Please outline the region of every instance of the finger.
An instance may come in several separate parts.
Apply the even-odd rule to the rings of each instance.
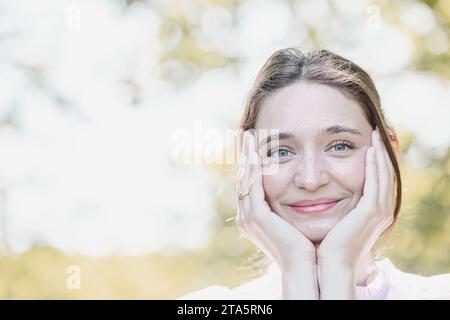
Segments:
[[[386,166],[387,174],[389,178],[393,178],[394,176],[394,171],[393,167],[392,162],[388,153],[386,145],[383,141],[380,134],[379,130],[378,129],[378,134],[380,143],[380,147],[381,147],[385,165]]]
[[[388,170],[387,165],[384,154],[385,151],[383,147],[383,143],[380,136],[378,127],[374,132],[373,146],[375,150],[379,184],[378,187],[378,204],[380,208],[384,208],[384,205],[387,199],[388,191],[389,187],[388,182],[389,184],[388,177]]]
[[[249,132],[249,149],[251,161],[251,171],[250,175],[251,185],[250,187],[251,191],[251,208],[254,220],[258,226],[260,231],[266,233],[270,233],[277,242],[288,243],[289,241],[284,239],[285,236],[290,237],[283,233],[276,235],[273,230],[284,228],[295,228],[285,221],[280,217],[275,214],[269,214],[272,210],[266,200],[263,186],[262,171],[263,171],[261,158],[257,151],[257,139],[254,132]]]
[[[265,200],[262,177],[262,163],[261,159],[259,155],[256,151],[257,145],[257,140],[255,136],[252,132],[249,132],[249,149],[251,161],[251,170],[250,177],[251,183],[250,187],[251,191],[251,208],[254,220],[259,226],[262,230],[266,230],[267,232],[271,229],[276,228],[276,221],[273,216],[267,216],[263,214],[271,211],[271,210],[268,204]]]
[[[251,185],[251,192],[253,203],[257,205],[257,202],[264,200],[264,194],[262,184],[262,173],[261,160],[259,156],[256,151],[256,138],[251,132],[249,135],[249,148],[251,163],[251,169],[250,174],[252,182]]]
[[[363,194],[355,209],[353,210],[339,222],[340,230],[346,230],[344,237],[338,237],[342,243],[339,245],[352,245],[355,243],[355,239],[359,239],[368,233],[373,232],[373,228],[376,227],[377,220],[378,192],[378,177],[377,158],[375,148],[375,132],[372,130],[371,140],[373,145],[366,149],[365,160],[365,176],[363,190]],[[332,238],[335,229],[332,229],[329,234]]]
[[[365,177],[363,194],[357,205],[361,210],[352,210],[351,213],[344,217],[340,223],[341,225],[347,225],[346,229],[361,233],[367,226],[371,225],[371,219],[372,219],[377,200],[377,178],[376,157],[374,153],[374,147],[372,146],[366,150],[365,165]],[[352,239],[352,234],[349,233],[347,238]]]
[[[242,209],[242,204],[240,199],[239,201],[239,193],[242,189],[243,180],[245,171],[244,167],[245,155],[245,130],[242,135],[242,143],[238,161],[238,170],[236,179],[235,188],[236,197],[235,197],[238,209],[237,212],[238,215],[241,213]],[[239,220],[239,215],[238,217],[237,215],[236,220]]]
[[[239,198],[240,185],[243,174],[243,170],[241,169],[240,168],[237,174],[235,185],[235,199],[237,211],[237,214],[240,214],[240,212],[242,209],[242,207]]]
[[[387,150],[386,144],[383,143],[380,136],[381,147],[384,158],[384,162],[386,167],[387,173],[387,180],[388,182],[386,190],[386,199],[390,205],[388,205],[389,209],[392,206],[394,198],[394,183],[395,173],[392,162]]]
[[[247,169],[248,156],[247,153],[248,146],[247,145],[247,131],[244,131],[243,136],[243,140],[242,145],[241,154],[239,162],[240,173],[239,186],[239,191],[245,191],[248,182],[248,178],[246,175],[248,170]]]
[[[391,159],[388,153],[387,148],[385,143],[382,143],[382,149],[384,150],[384,154],[383,152],[385,158],[388,171],[389,176],[393,178],[395,173]],[[387,143],[390,143],[389,137]]]
[[[378,186],[378,176],[377,161],[375,153],[375,149],[372,145],[371,147],[367,149],[366,154],[365,179],[364,183],[363,198],[364,204],[366,207],[365,209],[369,211],[373,210],[377,204]]]
[[[385,217],[389,219],[392,217],[394,211],[393,208],[393,194],[394,184],[393,179],[390,174],[389,169],[390,160],[385,146],[382,140],[378,128],[377,130],[377,137],[376,142],[378,150],[379,155],[377,164],[379,169],[379,177],[380,181],[379,190],[379,200],[380,217]]]
[[[242,172],[241,177],[239,184],[239,188],[238,192],[242,192],[244,193],[248,192],[249,188],[250,169],[249,152],[249,135],[247,131],[244,132],[243,151],[243,155],[241,167]],[[240,204],[242,207],[242,214],[248,214],[250,207],[250,201],[249,199],[251,195],[247,195],[241,200],[239,200]],[[241,217],[244,218],[246,217]]]

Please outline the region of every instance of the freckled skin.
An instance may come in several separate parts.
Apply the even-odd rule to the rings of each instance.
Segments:
[[[362,195],[365,176],[365,152],[371,144],[371,135],[372,129],[364,114],[362,107],[355,101],[349,98],[335,88],[320,84],[302,82],[293,84],[276,92],[265,101],[257,118],[255,129],[277,129],[292,132],[296,137],[292,140],[279,140],[279,148],[288,147],[289,153],[283,152],[281,156],[275,150],[271,158],[267,157],[262,147],[258,151],[261,157],[278,161],[278,169],[275,173],[263,176],[263,184],[266,200],[272,210],[293,225],[315,244],[320,243],[333,226],[354,208]],[[289,205],[300,200],[330,198],[344,199],[326,212],[318,215],[312,214],[308,215],[295,213]],[[346,133],[319,135],[320,129],[337,124],[347,126],[358,130],[364,135],[358,136]],[[348,141],[354,143],[354,150],[342,145],[332,147],[332,143],[339,140]],[[258,135],[259,142],[266,136]]]

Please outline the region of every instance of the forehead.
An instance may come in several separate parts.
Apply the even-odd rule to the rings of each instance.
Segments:
[[[267,98],[263,104],[258,115],[255,126],[256,129],[278,129],[281,131],[291,131],[295,133],[311,134],[318,133],[322,128],[338,124],[353,127],[363,132],[369,132],[370,128],[370,124],[365,117],[362,107],[354,100],[346,96],[336,88],[325,85],[314,83],[298,82],[277,91]]]

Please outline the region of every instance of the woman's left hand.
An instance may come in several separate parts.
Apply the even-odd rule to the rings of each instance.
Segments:
[[[357,261],[362,254],[370,253],[371,249],[384,230],[391,225],[394,219],[394,170],[388,154],[377,129],[372,132],[372,147],[368,148],[366,156],[364,191],[356,207],[332,228],[320,245],[317,250],[319,274],[319,283],[322,296],[330,298],[354,298],[355,278],[354,272]],[[344,291],[339,294],[340,289]]]

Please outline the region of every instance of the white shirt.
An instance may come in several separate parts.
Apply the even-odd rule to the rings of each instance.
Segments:
[[[356,293],[357,299],[364,300],[394,300],[417,299],[421,300],[426,299],[443,299],[450,300],[450,273],[427,277],[401,271],[395,267],[389,259],[385,259],[375,262],[380,271],[366,286],[356,286]],[[234,288],[229,288],[224,286],[214,285],[192,292],[177,299],[180,300],[234,300],[277,300],[281,299],[281,275],[279,270],[276,265],[272,263],[269,267],[267,273],[260,277],[246,282],[239,286]]]

